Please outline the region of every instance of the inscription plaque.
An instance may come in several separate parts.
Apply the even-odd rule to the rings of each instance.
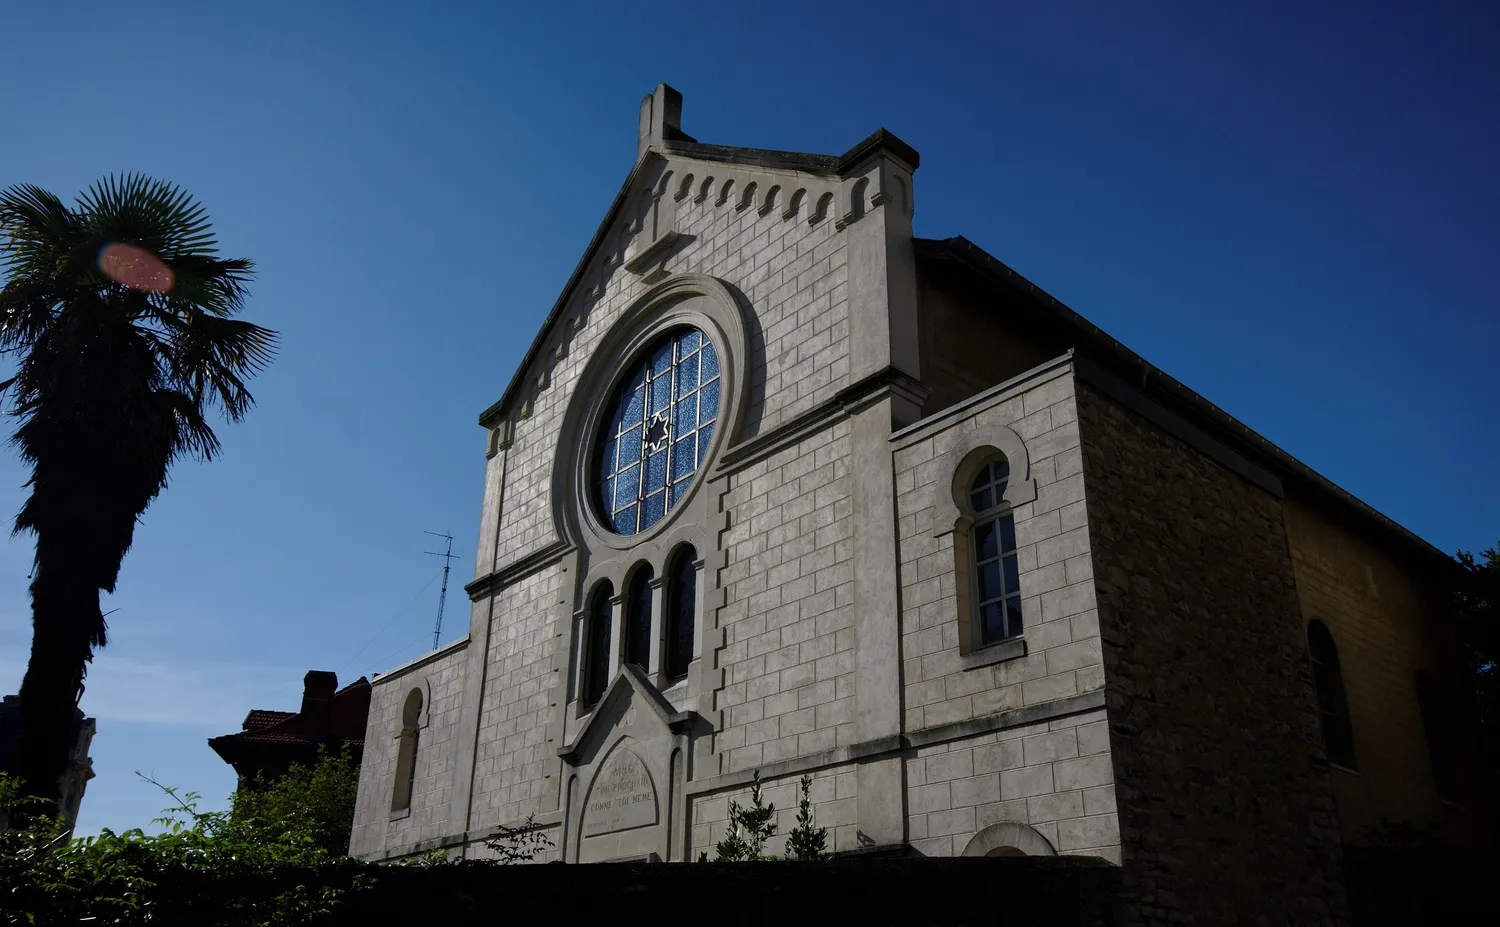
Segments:
[[[657,820],[657,796],[649,771],[643,761],[629,748],[621,747],[614,752],[596,778],[587,799],[583,814],[582,836],[595,836],[655,824]]]

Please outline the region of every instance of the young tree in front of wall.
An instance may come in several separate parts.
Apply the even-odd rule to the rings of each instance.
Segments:
[[[750,805],[745,806],[731,800],[729,807],[729,831],[715,847],[715,861],[756,861],[777,860],[777,856],[765,854],[765,845],[777,832],[775,804],[763,801],[761,780],[756,770],[751,787]],[[812,776],[804,775],[800,782],[800,793],[797,824],[787,835],[786,846],[787,858],[795,860],[817,860],[826,856],[827,828],[815,828],[810,796]],[[707,861],[706,851],[700,855],[700,861]]]

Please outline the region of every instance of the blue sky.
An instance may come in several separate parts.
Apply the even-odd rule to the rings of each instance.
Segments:
[[[204,740],[236,729],[248,708],[296,709],[306,669],[336,669],[342,682],[410,659],[430,647],[440,568],[424,530],[452,531],[459,554],[443,640],[467,633],[462,582],[472,574],[485,457],[476,415],[498,397],[634,160],[638,100],[663,80],[685,93],[684,129],[705,142],[838,153],[882,125],[918,148],[916,233],[931,238],[962,234],[1316,469],[1447,551],[1500,541],[1500,496],[1495,486],[1500,191],[1493,167],[1500,138],[1500,10],[1480,4],[914,3],[682,4],[132,4],[0,2],[8,87],[0,97],[0,184],[36,183],[68,198],[107,171],[139,170],[183,184],[211,211],[225,253],[259,265],[247,317],[283,332],[281,357],[255,384],[258,406],[243,426],[222,428],[222,459],[176,469],[170,489],[146,514],[109,607],[113,641],[96,659],[83,706],[100,721],[81,832],[144,826],[164,802],[133,769],[222,803],[234,778]],[[0,545],[0,691],[17,690],[31,639],[26,586],[32,544],[22,537]],[[0,514],[20,506],[24,473],[11,452],[0,454]]]

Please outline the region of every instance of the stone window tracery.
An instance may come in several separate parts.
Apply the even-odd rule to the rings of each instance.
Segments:
[[[597,499],[606,525],[618,535],[633,535],[658,523],[685,493],[707,452],[719,418],[721,386],[719,357],[713,344],[698,327],[682,326],[668,332],[652,344],[619,384],[599,435],[596,468]]]

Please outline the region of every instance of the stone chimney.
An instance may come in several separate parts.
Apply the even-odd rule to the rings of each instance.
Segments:
[[[335,672],[312,670],[304,676],[304,691],[300,712],[306,734],[311,737],[321,737],[327,733],[330,719],[334,695],[337,689],[337,677]]]

